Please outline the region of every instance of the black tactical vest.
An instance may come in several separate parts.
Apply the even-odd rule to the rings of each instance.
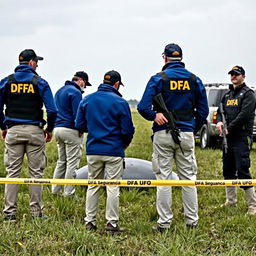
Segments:
[[[241,110],[242,103],[247,92],[251,91],[254,92],[249,87],[245,86],[238,92],[236,93],[235,94],[233,90],[231,90],[224,95],[223,103],[225,111],[227,124],[228,125],[235,119],[240,112]],[[247,131],[251,131],[253,126],[254,117],[254,113],[252,113],[251,118],[243,125],[242,130]]]
[[[13,74],[8,77],[5,94],[5,103],[6,105],[5,116],[12,118],[32,120],[35,121],[41,121],[43,118],[43,109],[42,111],[43,104],[42,99],[39,93],[38,86],[38,81],[40,77],[35,75],[31,81],[26,81],[20,82],[16,81]]]
[[[166,74],[165,72],[160,72],[159,75],[161,75],[163,83],[162,90],[161,94],[162,93],[164,100],[168,98],[169,93],[176,94],[182,94],[187,98],[188,104],[188,108],[184,109],[177,109],[173,110],[169,109],[173,114],[176,121],[190,121],[192,120],[194,116],[195,100],[195,89],[197,85],[196,81],[196,77],[193,73],[189,78],[169,78]]]

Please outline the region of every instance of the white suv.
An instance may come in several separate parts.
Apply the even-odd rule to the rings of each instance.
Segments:
[[[209,111],[209,115],[208,115],[206,124],[204,124],[199,132],[200,143],[200,147],[203,149],[209,147],[214,147],[216,144],[219,134],[216,128],[216,116],[218,107],[221,101],[223,95],[228,91],[229,85],[230,84],[224,83],[214,83],[210,84],[205,84],[205,87],[208,101]]]

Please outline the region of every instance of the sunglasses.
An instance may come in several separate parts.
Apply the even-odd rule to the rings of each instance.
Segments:
[[[229,75],[233,76],[240,76],[242,74],[233,73]]]

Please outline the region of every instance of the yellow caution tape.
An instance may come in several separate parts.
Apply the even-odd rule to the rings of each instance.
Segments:
[[[22,184],[45,185],[54,185],[52,184],[61,185],[79,185],[86,186],[90,185],[101,186],[117,186],[140,187],[145,187],[168,186],[195,186],[200,187],[205,186],[209,187],[210,186],[216,186],[220,187],[227,186],[256,186],[256,179],[242,180],[194,180],[196,181],[190,180],[110,180],[100,179],[96,180],[84,179],[44,179],[22,178],[0,178],[0,184]]]

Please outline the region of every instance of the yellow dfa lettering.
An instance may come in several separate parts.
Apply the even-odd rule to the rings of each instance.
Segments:
[[[170,81],[170,90],[176,90],[177,88],[177,82],[175,81]]]
[[[11,93],[13,93],[17,92],[17,84],[12,83],[11,86]]]
[[[238,99],[231,99],[227,100],[227,101],[226,105],[229,106],[238,106]]]
[[[18,92],[19,94],[22,89],[23,87],[23,84],[18,84]]]
[[[11,86],[11,93],[33,93],[33,94],[35,93],[34,89],[33,84],[21,84],[23,83],[16,84],[12,83]]]
[[[34,93],[34,89],[32,84],[29,84],[29,87],[27,93]]]
[[[23,93],[25,93],[27,91],[28,85],[29,84],[24,84],[23,89]]]
[[[183,86],[183,81],[178,81],[178,90],[181,90]]]
[[[190,87],[188,81],[184,81],[183,91],[184,90],[190,90]]]
[[[187,80],[183,81],[184,80],[179,80],[177,81],[170,81],[170,90],[190,90],[190,88],[189,84]]]

